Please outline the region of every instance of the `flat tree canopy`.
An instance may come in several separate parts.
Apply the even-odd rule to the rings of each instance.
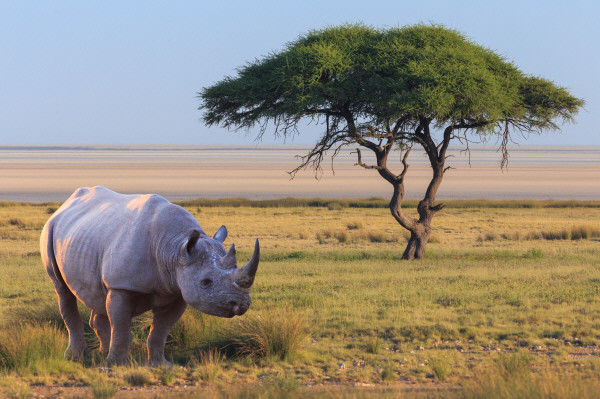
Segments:
[[[323,135],[294,171],[307,167],[320,168],[326,152],[332,149],[334,157],[341,147],[355,145],[371,150],[377,158],[374,165],[363,163],[359,148],[357,165],[378,171],[380,176],[392,184],[394,190],[390,206],[392,214],[400,224],[411,232],[411,238],[404,254],[405,259],[422,258],[431,232],[431,221],[434,214],[443,208],[442,204],[435,205],[435,195],[446,171],[447,147],[453,139],[467,145],[471,137],[487,138],[495,136],[500,139],[503,156],[502,167],[507,159],[507,145],[517,132],[523,137],[559,128],[560,123],[571,121],[584,102],[550,81],[523,73],[515,65],[493,51],[476,44],[458,32],[441,26],[421,24],[382,30],[362,25],[347,25],[311,32],[288,44],[284,50],[247,64],[239,69],[237,77],[229,77],[199,92],[206,124],[236,129],[260,126],[259,137],[272,127],[274,134],[286,136],[298,133],[298,124],[305,117],[324,124]],[[432,179],[418,208],[419,219],[408,217],[401,209],[408,154],[413,145],[424,147],[433,171]],[[391,150],[403,151],[403,169],[396,174],[387,167],[387,158]]]

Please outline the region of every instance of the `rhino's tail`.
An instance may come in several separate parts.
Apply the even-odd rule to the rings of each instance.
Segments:
[[[47,273],[55,285],[59,284],[64,287],[67,286],[60,271],[55,255],[53,241],[54,243],[53,234],[53,219],[50,219],[44,226],[40,239],[40,254]]]

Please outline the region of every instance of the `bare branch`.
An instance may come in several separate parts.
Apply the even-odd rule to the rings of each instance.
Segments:
[[[412,148],[410,146],[406,151],[404,155],[402,160],[403,168],[402,172],[397,176],[397,179],[403,181],[406,173],[409,167],[407,160],[409,154]]]
[[[360,166],[366,169],[371,169],[380,170],[384,169],[380,166],[376,165],[368,165],[362,162],[362,158],[360,149],[358,148],[357,147],[356,151],[358,159],[357,163],[353,164],[356,166]]]

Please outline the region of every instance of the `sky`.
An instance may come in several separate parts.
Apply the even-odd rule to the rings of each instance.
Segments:
[[[403,26],[421,22],[441,24],[460,31],[479,44],[492,49],[514,62],[523,72],[549,79],[586,101],[585,109],[576,116],[577,123],[563,126],[561,133],[552,132],[520,142],[525,144],[574,145],[600,145],[600,135],[596,123],[600,108],[600,85],[597,73],[600,63],[600,1],[459,1],[437,0],[405,1],[326,1],[132,1],[0,1],[0,145],[151,144],[255,144],[255,132],[233,132],[217,127],[208,128],[202,123],[197,92],[236,72],[237,67],[281,49],[307,31],[347,23],[361,22],[379,28]],[[311,144],[318,138],[321,129],[309,125],[290,144]],[[282,144],[283,140],[266,134],[260,144]]]

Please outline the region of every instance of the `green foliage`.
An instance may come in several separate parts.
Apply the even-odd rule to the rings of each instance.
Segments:
[[[349,112],[356,121],[365,121],[357,128],[364,137],[381,134],[398,119],[416,123],[425,116],[437,126],[458,125],[468,122],[480,134],[503,134],[505,121],[517,130],[538,132],[544,128],[557,129],[556,119],[570,121],[584,102],[547,80],[525,74],[502,56],[471,41],[461,33],[443,26],[422,24],[388,29],[379,29],[359,24],[348,24],[310,32],[287,45],[284,50],[247,64],[238,70],[238,77],[229,77],[214,85],[203,89],[199,95],[203,102],[204,120],[209,125],[220,124],[226,127],[243,128],[271,121],[287,135],[289,129],[294,129],[299,118],[323,115],[345,118]]]

